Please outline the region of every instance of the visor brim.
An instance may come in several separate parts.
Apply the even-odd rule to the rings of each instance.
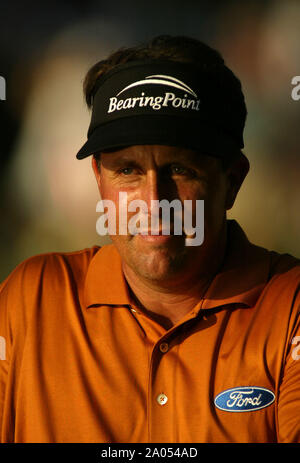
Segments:
[[[191,149],[213,156],[222,158],[235,153],[242,148],[232,136],[219,127],[214,126],[210,123],[196,119],[183,120],[182,118],[161,116],[151,116],[141,115],[118,119],[96,127],[90,135],[87,141],[82,147],[76,155],[77,159],[83,159],[95,153],[110,149],[117,149],[128,146],[137,145],[148,145],[150,144],[176,146],[184,148]]]

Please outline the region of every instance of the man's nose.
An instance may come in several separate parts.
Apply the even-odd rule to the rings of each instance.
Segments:
[[[147,204],[150,209],[152,200],[157,200],[159,201],[163,199],[168,199],[164,197],[164,190],[165,190],[162,179],[157,170],[152,169],[147,172],[143,188],[142,196],[143,194],[143,199]]]

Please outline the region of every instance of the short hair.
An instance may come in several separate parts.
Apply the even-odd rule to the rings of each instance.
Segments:
[[[94,92],[99,78],[110,71],[116,66],[130,62],[148,59],[151,60],[168,60],[183,63],[190,63],[195,64],[199,68],[221,78],[220,68],[226,66],[223,57],[219,52],[203,42],[197,39],[185,36],[179,36],[161,35],[152,39],[145,43],[132,47],[123,47],[112,53],[106,58],[94,64],[88,71],[85,77],[83,85],[84,94],[86,103],[89,109],[92,109]],[[222,82],[226,93],[226,85],[235,103],[232,107],[232,111],[236,111],[236,116],[240,119],[242,127],[244,128],[247,114],[247,110],[244,99],[239,96],[242,94],[240,81],[230,69],[230,79]],[[236,157],[242,153],[240,150],[222,160],[222,166],[226,169]],[[100,165],[100,158],[98,154],[94,155]]]

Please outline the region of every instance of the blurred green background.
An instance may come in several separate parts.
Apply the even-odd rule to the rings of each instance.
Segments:
[[[159,34],[189,35],[204,41],[221,51],[227,64],[241,79],[249,113],[245,133],[245,153],[250,160],[250,172],[229,216],[237,219],[245,230],[250,240],[267,248],[300,256],[300,220],[299,216],[300,190],[299,180],[300,102],[291,98],[293,76],[300,75],[300,4],[298,0],[276,1],[182,1],[172,0],[144,2],[133,0],[108,2],[96,1],[54,1],[14,3],[6,1],[2,2],[0,20],[0,75],[5,77],[7,88],[6,101],[0,101],[1,142],[0,149],[0,282],[20,262],[31,255],[54,251],[72,251],[108,242],[96,234],[98,190],[92,174],[90,158],[78,162],[74,156],[85,140],[90,117],[84,103],[82,88],[84,75],[90,66],[117,48],[136,44]]]

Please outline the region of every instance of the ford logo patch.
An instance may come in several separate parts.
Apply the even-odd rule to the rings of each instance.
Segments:
[[[274,402],[275,396],[273,392],[265,388],[253,386],[248,386],[244,387],[237,387],[223,391],[216,396],[214,402],[216,407],[221,410],[233,412],[242,412],[259,410],[268,406]]]

